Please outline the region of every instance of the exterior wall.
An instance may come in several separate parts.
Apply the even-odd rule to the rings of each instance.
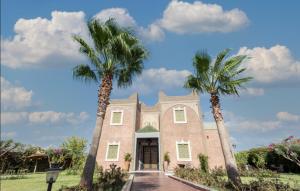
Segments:
[[[180,164],[186,164],[188,163],[195,167],[199,167],[199,161],[196,156],[200,153],[206,154],[206,150],[204,146],[203,139],[202,134],[203,136],[203,129],[200,122],[198,114],[190,107],[186,105],[180,104],[176,104],[168,108],[161,118],[161,128],[160,128],[162,155],[167,152],[169,152],[171,162],[169,166],[171,170]],[[188,142],[189,140],[190,145],[191,155],[192,161],[178,161],[177,158],[176,141],[183,141]],[[173,116],[173,107],[177,106],[185,107],[187,120],[187,123],[174,123]]]
[[[223,154],[218,133],[215,127],[206,129],[207,125],[203,125],[202,113],[199,104],[199,96],[195,94],[191,94],[186,96],[167,96],[161,92],[159,94],[159,100],[157,104],[153,106],[147,106],[144,104],[139,102],[137,94],[132,95],[128,99],[118,100],[112,100],[107,110],[102,130],[96,162],[105,169],[110,167],[108,166],[113,163],[124,168],[125,166],[124,156],[127,152],[132,154],[131,170],[136,170],[137,161],[136,160],[137,153],[136,140],[136,132],[140,129],[148,125],[150,125],[158,130],[156,137],[159,135],[159,169],[163,170],[163,157],[164,153],[169,152],[171,162],[169,168],[171,170],[181,164],[189,164],[195,167],[199,167],[199,162],[197,155],[201,153],[207,155],[209,158],[209,167],[212,168],[219,166],[225,167]],[[181,141],[189,142],[191,154],[191,161],[178,161],[176,143]],[[120,143],[120,144],[118,161],[106,161],[106,155],[108,143],[115,143]],[[173,107],[185,107],[186,117],[186,123],[174,123],[173,114]],[[112,110],[123,110],[123,125],[110,125],[111,113]],[[144,135],[151,135],[151,133],[145,133]]]
[[[113,163],[123,168],[125,164],[124,157],[126,153],[132,153],[133,149],[133,141],[135,129],[136,104],[122,105],[113,105],[113,104],[108,107],[105,118],[104,122],[97,155],[97,161],[98,165],[101,165],[105,169],[109,168],[109,165]],[[118,161],[105,161],[108,144],[113,142],[120,142],[119,150],[119,154]],[[123,125],[118,125],[110,126],[111,111],[114,110],[123,110]]]
[[[205,129],[204,131],[207,144],[209,147],[207,150],[207,155],[209,158],[209,168],[213,169],[213,168],[222,166],[224,170],[225,168],[225,163],[223,155],[223,153],[219,136],[218,131],[217,129]]]

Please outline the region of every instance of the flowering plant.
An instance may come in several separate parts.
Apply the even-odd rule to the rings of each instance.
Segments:
[[[65,156],[65,151],[63,149],[57,148],[51,148],[47,150],[48,159],[51,167],[51,164],[60,164],[64,162]]]

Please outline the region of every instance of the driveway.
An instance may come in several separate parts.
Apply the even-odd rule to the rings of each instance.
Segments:
[[[197,189],[180,182],[168,177],[162,173],[135,173],[134,178],[132,186],[131,191],[200,191]]]

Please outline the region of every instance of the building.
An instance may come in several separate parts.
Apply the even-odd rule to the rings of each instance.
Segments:
[[[130,153],[132,156],[130,171],[147,170],[163,170],[163,156],[168,151],[170,158],[169,170],[177,166],[186,165],[199,166],[199,162],[197,155],[201,153],[209,156],[209,167],[212,168],[221,166],[224,167],[224,158],[217,129],[213,125],[203,126],[203,115],[200,108],[199,97],[196,93],[184,96],[168,96],[160,91],[158,102],[153,106],[147,106],[139,101],[138,94],[133,94],[127,99],[112,100],[107,110],[103,126],[97,158],[97,163],[105,168],[109,168],[109,164],[114,163],[123,168],[125,164],[124,157],[126,153]]]

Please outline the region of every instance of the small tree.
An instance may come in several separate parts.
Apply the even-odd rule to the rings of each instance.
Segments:
[[[66,150],[67,156],[71,158],[71,166],[69,166],[73,169],[79,169],[82,165],[84,161],[85,155],[86,146],[87,142],[85,139],[79,137],[73,136],[64,141],[61,146],[62,149]]]
[[[198,154],[198,158],[200,163],[200,168],[202,172],[207,173],[209,172],[208,161],[208,156],[207,156],[203,154]]]

